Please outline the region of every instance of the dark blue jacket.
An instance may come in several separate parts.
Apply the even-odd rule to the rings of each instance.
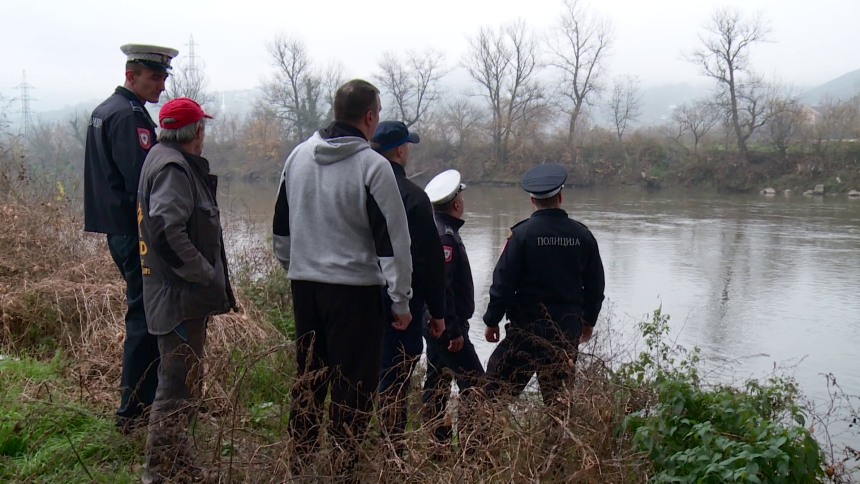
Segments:
[[[136,199],[141,169],[148,151],[155,143],[157,125],[151,118],[140,100],[130,90],[119,86],[114,93],[94,110],[89,120],[85,152],[84,200],[85,208],[85,231],[117,235],[137,235]]]
[[[472,316],[475,310],[474,287],[470,264],[465,248],[459,233],[464,221],[443,213],[435,213],[435,220],[438,233],[442,244],[445,263],[446,296],[445,313],[446,330],[450,340],[461,336],[468,328],[468,321]]]
[[[569,218],[563,209],[544,209],[534,212],[532,216],[513,227],[494,271],[489,304],[483,319],[487,326],[495,327],[507,313],[508,320],[515,324],[524,324],[549,317],[558,323],[569,317],[581,318],[587,325],[594,326],[602,306],[605,284],[603,267],[596,239],[585,225]]]

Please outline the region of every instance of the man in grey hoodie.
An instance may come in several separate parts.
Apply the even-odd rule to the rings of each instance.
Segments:
[[[355,445],[363,439],[369,420],[374,392],[378,386],[384,323],[382,288],[387,284],[392,306],[394,328],[404,330],[410,323],[411,273],[410,240],[406,216],[394,174],[387,159],[372,150],[369,143],[379,122],[381,107],[378,89],[365,80],[351,80],[338,89],[333,102],[334,122],[295,148],[284,165],[273,219],[273,247],[291,282],[296,332],[297,380],[293,387],[289,426],[295,447],[294,473],[300,471],[309,453],[315,452],[322,411],[328,390],[331,385],[330,431],[338,447],[349,454],[337,474],[351,474],[356,460]],[[344,461],[332,454],[335,463]]]

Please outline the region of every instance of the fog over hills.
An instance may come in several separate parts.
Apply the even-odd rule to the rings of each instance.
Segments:
[[[709,95],[713,89],[713,84],[703,79],[692,82],[668,83],[641,88],[642,104],[639,126],[658,125],[666,121],[676,106]],[[848,98],[860,92],[860,69],[847,73],[823,84],[809,89],[799,88],[802,93],[801,99],[804,103],[814,106],[826,96],[842,99]],[[258,87],[249,89],[215,92],[217,102],[205,108],[213,114],[224,112],[241,116],[251,111],[255,102],[262,97],[262,90]],[[96,98],[52,110],[39,112],[38,104],[34,105],[35,118],[43,122],[66,121],[77,115],[87,115],[102,101]],[[448,93],[453,95],[470,92],[469,80],[458,73],[452,73],[446,89]],[[599,122],[606,123],[605,116],[599,103],[590,110]],[[13,103],[10,118],[14,126],[18,121],[17,108]],[[146,104],[153,117],[157,118],[158,106]]]

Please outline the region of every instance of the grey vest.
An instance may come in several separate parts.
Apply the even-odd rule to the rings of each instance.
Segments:
[[[220,215],[216,200],[217,177],[209,174],[208,162],[203,158],[180,151],[176,146],[160,143],[151,149],[143,166],[138,195],[138,218],[145,307],[148,329],[153,334],[160,335],[169,333],[184,321],[204,318],[212,315],[225,313],[236,304],[230,285],[220,221]],[[162,256],[168,252],[172,252],[170,245],[185,242],[168,240],[166,234],[150,219],[149,212],[152,183],[157,174],[169,164],[175,164],[183,170],[188,177],[193,197],[193,210],[186,224],[187,236],[193,246],[214,269],[215,277],[209,284],[191,283],[178,276]]]

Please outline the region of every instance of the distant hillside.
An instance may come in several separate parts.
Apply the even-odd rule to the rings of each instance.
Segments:
[[[806,103],[812,105],[818,104],[825,96],[830,96],[837,99],[847,99],[860,92],[860,69],[848,73],[808,91],[802,96],[802,100]]]
[[[642,111],[639,122],[640,125],[659,125],[668,121],[675,107],[686,102],[691,102],[709,94],[712,90],[711,84],[699,83],[688,83],[667,84],[645,88],[642,92]]]

